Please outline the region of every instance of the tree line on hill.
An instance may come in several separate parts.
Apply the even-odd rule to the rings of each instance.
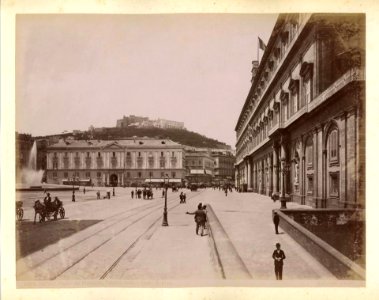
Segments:
[[[189,131],[185,129],[173,129],[151,128],[139,128],[130,126],[126,128],[104,128],[100,131],[86,131],[76,135],[76,139],[89,139],[112,140],[136,137],[143,137],[156,138],[169,139],[180,144],[195,147],[207,148],[230,149],[230,146],[222,142],[205,136],[195,132]]]

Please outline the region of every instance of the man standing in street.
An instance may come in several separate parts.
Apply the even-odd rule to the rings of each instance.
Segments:
[[[274,250],[272,257],[274,259],[274,263],[276,279],[278,280],[282,280],[283,266],[283,261],[286,257],[283,250],[280,249],[280,243],[276,243],[276,250]]]
[[[275,233],[278,234],[279,234],[278,229],[280,219],[278,213],[276,212],[274,212],[273,223],[274,221],[275,229]]]
[[[196,231],[196,235],[198,235],[198,231],[201,226],[201,237],[202,235],[203,237],[205,224],[207,220],[207,216],[205,211],[203,209],[202,203],[199,203],[198,205],[198,209],[194,212],[186,212],[186,214],[193,215],[195,215]]]

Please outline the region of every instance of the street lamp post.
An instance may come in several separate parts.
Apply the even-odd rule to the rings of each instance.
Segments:
[[[286,182],[288,174],[290,173],[290,164],[287,164],[283,159],[282,164],[282,188],[279,200],[280,200],[281,204],[280,210],[281,209],[286,209],[286,203],[288,199],[287,192],[287,188],[286,186],[287,182]]]
[[[167,213],[167,195],[169,179],[168,174],[165,174],[164,182],[165,186],[165,202],[163,216],[162,226],[168,226]],[[167,183],[166,181],[167,179]]]

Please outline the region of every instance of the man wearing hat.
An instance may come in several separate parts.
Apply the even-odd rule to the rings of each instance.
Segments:
[[[47,193],[47,195],[44,199],[44,204],[47,210],[50,211],[51,205],[51,200],[52,202],[51,198],[50,193]]]
[[[280,219],[278,213],[276,212],[274,212],[273,223],[274,221],[275,229],[275,233],[278,234],[279,234],[278,229]]]
[[[280,243],[276,243],[276,251],[275,249],[272,256],[274,260],[275,271],[276,279],[278,280],[282,280],[283,265],[283,261],[286,257],[283,250],[280,249]]]

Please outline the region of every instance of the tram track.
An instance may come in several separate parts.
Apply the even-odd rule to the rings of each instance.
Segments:
[[[47,259],[43,254],[43,260],[35,262],[33,265],[29,265],[29,269],[30,268],[34,269],[41,265],[46,261],[52,259],[57,256],[73,247],[77,246],[79,244],[100,233],[125,220],[125,218],[129,218],[133,213],[134,211],[149,207],[158,207],[162,204],[156,203],[149,203],[147,204],[127,209],[117,213],[109,216],[101,222],[110,223],[104,227],[90,234],[85,235],[82,239],[69,245],[69,246],[58,249],[55,249],[54,253],[50,255]],[[29,271],[30,270],[20,271],[18,266],[17,271],[17,276],[20,276]],[[129,213],[128,215],[124,216],[121,219],[117,218],[127,213]],[[93,230],[93,228],[88,228],[89,231]],[[37,254],[33,253],[30,255],[34,256]],[[77,234],[84,234],[82,232]],[[26,260],[25,259],[20,260]],[[19,262],[16,263],[19,264]]]
[[[155,219],[147,229],[135,239],[131,245],[122,253],[99,279],[102,280],[106,278],[112,271],[114,269],[115,269],[120,262],[123,257],[128,254],[128,253],[138,242],[142,237],[146,235],[147,232],[156,225],[161,218],[161,215],[159,218]],[[180,205],[180,203],[169,208],[168,211],[172,210]],[[194,198],[200,194],[197,194],[190,197],[187,199],[190,200]]]
[[[48,279],[53,280],[58,278],[65,273],[102,247],[114,239],[134,225],[162,209],[164,203],[151,203],[122,211],[109,217],[103,221],[109,223],[104,227],[91,233],[76,241],[63,248],[55,247],[55,253],[47,257],[45,256],[35,263],[32,263],[26,271],[16,273],[18,278],[27,278]],[[148,226],[148,229],[138,236],[130,245],[111,265],[104,273],[100,279],[104,279],[112,270],[122,258],[138,241],[143,235],[161,219],[161,215]],[[168,206],[178,201],[177,196],[168,200]],[[88,249],[88,245],[92,251],[83,251],[82,247]],[[188,199],[189,200],[199,195],[199,194],[189,196]],[[168,208],[170,210],[181,204],[177,204]],[[51,271],[43,270],[48,267]],[[66,254],[68,258],[62,259]],[[64,266],[60,265],[63,261]],[[107,232],[108,230],[112,233]]]

